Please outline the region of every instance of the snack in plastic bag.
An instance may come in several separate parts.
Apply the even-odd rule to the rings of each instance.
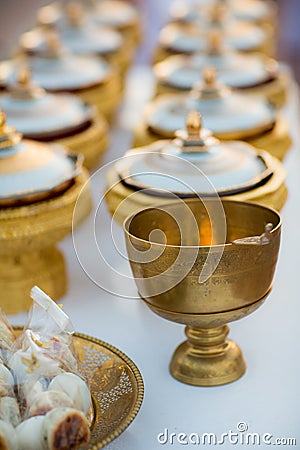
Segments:
[[[38,288],[34,287],[31,292],[34,302],[29,315],[29,319],[22,333],[13,343],[8,364],[13,376],[23,419],[21,423],[14,417],[12,425],[17,426],[15,430],[15,440],[18,450],[27,449],[72,450],[88,442],[90,435],[88,416],[91,406],[91,395],[87,384],[78,371],[77,360],[72,343],[73,327],[68,317],[57,304]],[[11,374],[8,370],[7,381],[11,383]],[[1,417],[1,402],[0,404],[0,419]]]

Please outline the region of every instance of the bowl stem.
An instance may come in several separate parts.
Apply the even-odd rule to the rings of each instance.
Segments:
[[[184,383],[200,386],[214,386],[226,384],[235,381],[243,375],[246,369],[246,364],[242,353],[238,345],[233,341],[227,338],[230,328],[226,325],[212,328],[199,328],[187,326],[185,332],[188,339],[179,346],[174,353],[170,365],[170,371],[174,378]]]

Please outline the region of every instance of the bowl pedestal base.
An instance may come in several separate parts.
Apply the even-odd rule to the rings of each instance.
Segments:
[[[243,355],[238,345],[233,341],[227,338],[229,328],[226,324],[215,328],[196,328],[187,326],[185,332],[188,339],[179,346],[174,353],[170,365],[170,371],[173,377],[184,383],[199,386],[216,386],[230,383],[238,379],[245,373],[246,365]]]

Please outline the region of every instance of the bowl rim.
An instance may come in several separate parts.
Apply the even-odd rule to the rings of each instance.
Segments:
[[[130,223],[134,217],[149,210],[156,210],[162,207],[176,206],[176,204],[182,204],[183,200],[177,200],[172,202],[163,202],[156,206],[150,206],[139,210],[129,215],[123,222],[122,227],[127,239],[132,239],[143,244],[151,245],[159,248],[194,249],[207,249],[216,249],[220,247],[229,248],[235,246],[233,242],[223,243],[225,244],[205,245],[180,245],[159,243],[140,238],[132,234],[129,230]],[[184,203],[195,203],[201,201],[205,204],[204,202],[213,202],[217,201],[223,203],[248,206],[252,208],[257,208],[270,211],[272,213],[278,218],[278,222],[271,231],[272,234],[279,231],[282,226],[282,218],[279,212],[273,208],[259,204],[259,203],[247,201],[241,201],[208,197],[200,198],[194,198],[184,199]]]

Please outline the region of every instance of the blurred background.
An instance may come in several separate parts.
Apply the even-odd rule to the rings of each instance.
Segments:
[[[0,58],[2,59],[10,56],[10,53],[16,48],[19,35],[30,28],[35,24],[35,14],[38,7],[49,4],[51,0],[0,0]],[[279,28],[277,31],[278,47],[277,52],[277,58],[290,64],[293,70],[298,83],[300,83],[300,33],[299,29],[300,25],[300,0],[275,0],[278,5],[279,15]],[[132,0],[132,3],[137,3],[141,11],[141,19],[144,24],[145,39],[137,57],[142,62],[150,62],[151,58],[151,51],[157,38],[157,33],[166,20],[169,6],[172,0]]]

